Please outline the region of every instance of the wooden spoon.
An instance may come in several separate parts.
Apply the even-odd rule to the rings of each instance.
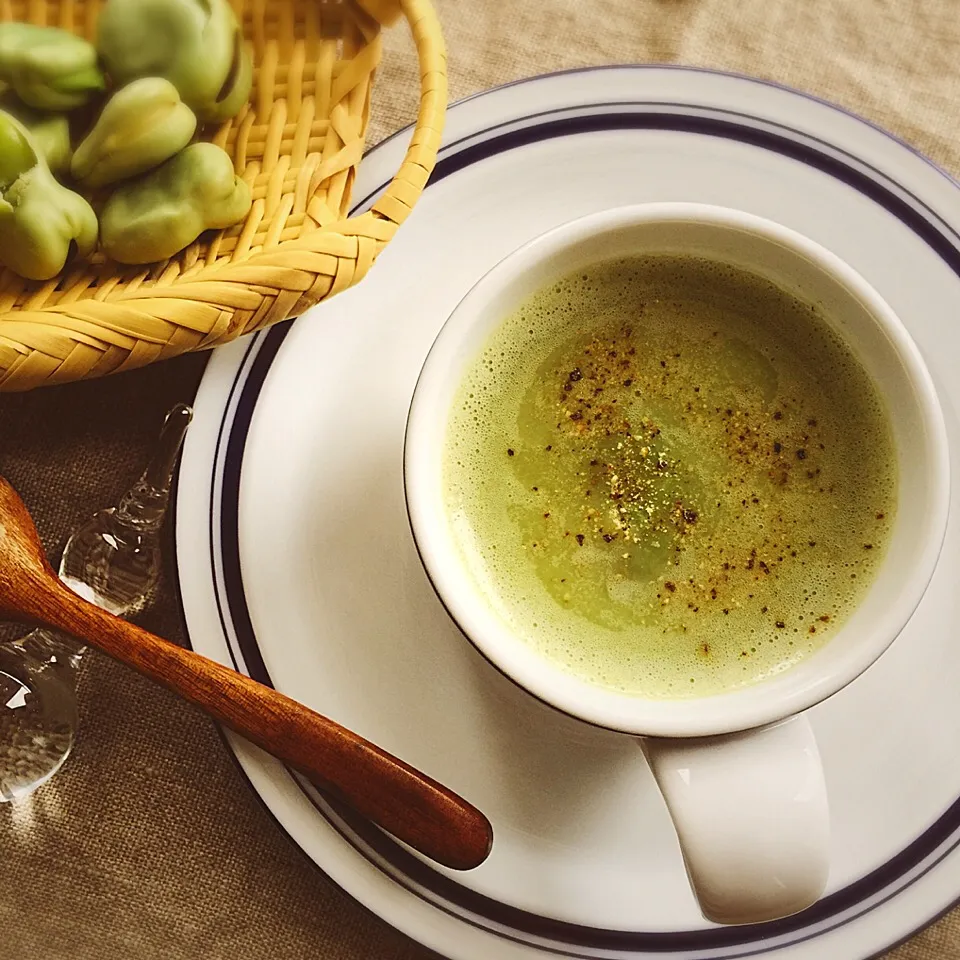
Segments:
[[[46,559],[37,531],[23,502],[7,481],[0,477],[0,617],[62,630],[102,650],[202,708],[211,716],[292,767],[390,833],[432,859],[451,868],[465,870],[478,866],[488,856],[492,842],[492,828],[482,813],[447,788],[359,736],[292,699],[229,668],[116,617],[77,596],[59,581]]]

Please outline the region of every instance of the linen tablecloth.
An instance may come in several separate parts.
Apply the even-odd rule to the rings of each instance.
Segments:
[[[423,960],[431,954],[359,907],[324,877],[280,831],[242,779],[212,723],[192,708],[107,658],[92,653],[85,661],[80,683],[81,733],[75,752],[62,771],[28,802],[0,805],[0,960],[317,960]],[[506,81],[557,69],[618,62],[669,62],[739,71],[792,85],[842,105],[891,130],[951,172],[960,175],[960,4],[954,0],[676,0],[438,0],[448,45],[452,97],[460,97]],[[78,520],[117,498],[140,470],[167,407],[193,398],[206,358],[194,355],[107,380],[0,398],[0,471],[23,493],[52,555]],[[415,64],[409,39],[400,26],[389,34],[375,99],[371,144],[410,120],[415,99]],[[960,960],[960,917],[957,911],[891,954],[893,960]],[[183,640],[168,554],[165,586],[142,622],[163,635]]]

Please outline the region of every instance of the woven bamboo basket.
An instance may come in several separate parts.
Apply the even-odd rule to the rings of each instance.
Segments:
[[[173,259],[147,267],[123,267],[100,256],[69,264],[60,276],[45,283],[26,281],[7,270],[0,271],[0,391],[18,391],[128,370],[190,351],[210,348],[297,314],[361,280],[420,196],[434,165],[446,108],[446,62],[439,22],[428,0],[232,0],[255,61],[254,87],[248,104],[235,119],[202,135],[228,150],[238,174],[252,186],[254,202],[246,221],[225,231],[207,234]],[[417,47],[421,85],[418,119],[401,169],[370,211],[348,219],[351,186],[363,152],[373,77],[381,55],[380,28],[404,15]],[[0,0],[0,18],[59,26],[92,38],[102,0]]]

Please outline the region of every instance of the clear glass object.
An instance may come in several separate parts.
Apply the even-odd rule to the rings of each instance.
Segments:
[[[152,595],[160,575],[160,530],[169,502],[174,468],[193,410],[180,403],[168,413],[154,454],[144,473],[115,506],[101,510],[73,532],[64,549],[59,568],[60,579],[76,593],[118,616],[130,617],[142,610]],[[15,641],[0,645],[0,802],[26,796],[57,772],[72,748],[77,722],[75,690],[77,670],[85,649],[63,634],[40,628]]]

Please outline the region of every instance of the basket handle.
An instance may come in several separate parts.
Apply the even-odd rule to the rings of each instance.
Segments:
[[[400,0],[355,0],[358,6],[379,23],[384,26],[392,26],[399,18],[403,12]]]
[[[407,19],[416,45],[420,71],[420,101],[417,120],[404,160],[390,184],[371,209],[375,215],[398,226],[404,221],[419,198],[435,166],[444,124],[447,99],[446,53],[438,16],[429,0],[358,0],[359,5],[381,23],[390,24],[402,13]]]

